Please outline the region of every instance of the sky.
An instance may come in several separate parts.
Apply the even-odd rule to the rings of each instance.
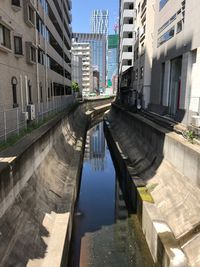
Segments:
[[[72,0],[72,26],[73,32],[85,32],[90,33],[91,31],[91,22],[90,24],[92,11],[95,9],[108,9],[109,11],[109,34],[113,34],[115,32],[114,31],[113,27],[116,22],[118,17],[119,17],[119,0]]]

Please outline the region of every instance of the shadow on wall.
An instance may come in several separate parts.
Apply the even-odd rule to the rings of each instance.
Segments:
[[[133,119],[131,113],[127,112],[123,112],[120,108],[113,106],[109,115],[109,120],[112,126],[112,130],[117,134],[115,135],[119,137],[121,147],[122,145],[122,151],[124,151],[127,156],[126,162],[129,166],[129,172],[132,177],[141,177],[144,181],[152,178],[160,165],[164,157],[163,154],[163,150],[165,138],[165,134],[160,132],[160,131],[152,126],[150,121],[148,125],[142,121],[147,119],[137,118],[137,114]],[[166,133],[170,131],[167,129]]]
[[[152,69],[152,79],[151,94],[150,101],[149,110],[157,113],[161,115],[167,115],[173,119],[178,122],[188,123],[189,110],[191,91],[191,73],[192,63],[188,60],[187,56],[187,52],[191,51],[192,47],[192,38],[193,34],[190,32],[190,36],[180,39],[175,37],[167,43],[162,44],[156,51],[154,55]],[[183,34],[182,31],[179,35]]]
[[[47,133],[32,146],[18,159],[11,165],[10,178],[6,181],[7,176],[3,177],[1,172],[1,199],[3,204],[6,197],[13,193],[13,190],[21,189],[14,202],[6,211],[0,219],[0,265],[5,266],[14,267],[18,266],[22,267],[32,263],[35,266],[40,266],[41,262],[46,256],[48,249],[50,233],[52,233],[54,221],[56,214],[65,214],[71,211],[73,205],[74,193],[77,189],[78,184],[77,180],[81,170],[81,158],[83,153],[81,144],[84,140],[87,127],[89,122],[88,117],[85,113],[88,107],[86,103],[71,112],[69,116],[63,119],[61,123]],[[22,189],[21,181],[25,172],[23,164],[28,164],[32,169],[35,162],[28,161],[26,156],[36,154],[46,143],[48,144],[53,137],[53,146],[48,154],[36,170]],[[4,153],[7,158],[15,155],[12,148]],[[94,106],[102,105],[102,100],[93,105]],[[25,138],[30,138],[30,142],[34,141],[31,135]],[[18,142],[17,146],[21,145]],[[92,108],[91,102],[90,107]]]

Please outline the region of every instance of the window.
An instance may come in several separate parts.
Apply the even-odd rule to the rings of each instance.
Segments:
[[[5,47],[9,49],[11,49],[11,43],[10,30],[6,27],[4,25],[0,24],[0,45]]]
[[[138,5],[138,14],[140,11],[140,2]]]
[[[40,84],[40,102],[43,102],[43,89],[41,81]]]
[[[160,0],[160,5],[159,3],[160,7],[159,5],[160,10],[165,6],[168,1],[169,0]]]
[[[177,25],[177,33],[181,32],[183,27],[183,23],[182,20],[178,22]]]
[[[32,85],[30,79],[28,82],[28,100],[29,104],[32,104]]]
[[[143,79],[144,73],[144,69],[143,65],[140,69],[140,79]]]
[[[12,0],[11,3],[13,6],[21,7],[21,1],[19,0]]]
[[[128,52],[132,52],[132,46],[129,46],[128,48]]]
[[[34,6],[32,6],[31,2],[25,2],[24,5],[24,16],[25,22],[26,22],[28,26],[33,27],[35,26],[35,13]]]
[[[145,52],[145,46],[143,42],[141,45],[141,54],[142,56]]]
[[[128,24],[133,24],[133,18],[131,18],[128,20]]]
[[[16,77],[12,77],[11,81],[12,87],[13,101],[13,108],[14,108],[18,107],[17,100],[17,82],[18,84]]]
[[[22,40],[22,38],[18,36],[14,36],[14,51],[16,55],[23,55]]]
[[[38,50],[38,63],[42,64],[43,66],[44,64],[44,54],[43,50],[39,49]]]
[[[36,62],[36,48],[32,46],[31,45],[30,53],[30,57],[32,62]]]
[[[50,87],[48,87],[48,99],[52,98],[51,97]]]
[[[31,23],[34,24],[34,20],[35,22],[34,17],[34,10],[33,9],[29,4],[28,9],[28,18]]]
[[[128,63],[127,65],[131,66],[132,64],[132,60],[128,60],[127,64]]]
[[[129,33],[128,34],[128,38],[133,38],[133,33],[131,32]]]
[[[27,62],[30,64],[35,64],[36,62],[36,49],[35,45],[31,42],[26,42],[26,54]]]
[[[158,48],[160,46],[167,41],[171,39],[174,35],[175,28],[173,25],[173,27],[161,36],[158,40]]]
[[[167,21],[158,29],[158,33],[160,33],[167,27],[176,19],[177,15],[176,13]]]

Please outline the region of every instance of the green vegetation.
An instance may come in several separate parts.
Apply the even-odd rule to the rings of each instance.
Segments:
[[[80,88],[79,89],[79,85],[76,81],[72,81],[72,88],[73,92],[79,92]]]
[[[189,141],[190,143],[194,143],[195,134],[194,131],[190,130],[187,130],[183,132],[183,137]]]

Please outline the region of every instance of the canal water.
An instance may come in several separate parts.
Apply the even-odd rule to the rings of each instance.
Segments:
[[[134,267],[149,267],[154,266],[147,245],[140,228],[136,215],[130,215],[126,207],[125,200],[119,185],[118,176],[115,170],[110,153],[105,140],[103,129],[103,123],[101,122],[92,129],[88,131],[85,150],[83,170],[82,174],[80,190],[75,212],[69,262],[67,267]]]

